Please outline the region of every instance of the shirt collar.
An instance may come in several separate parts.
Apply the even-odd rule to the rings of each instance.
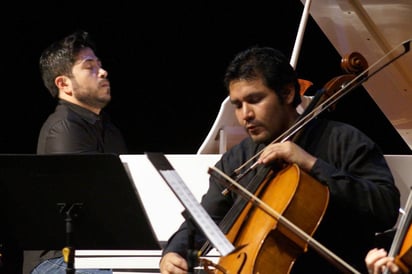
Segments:
[[[61,105],[65,105],[66,106],[74,112],[89,122],[89,123],[94,124],[102,119],[101,116],[102,115],[97,115],[97,114],[87,109],[80,106],[67,101],[62,99],[59,99],[58,103]]]

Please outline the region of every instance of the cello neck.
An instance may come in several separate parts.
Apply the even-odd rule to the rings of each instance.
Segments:
[[[406,201],[404,212],[401,217],[399,221],[397,226],[395,235],[390,249],[387,256],[391,257],[396,258],[399,254],[405,238],[410,226],[412,219],[412,190],[411,190],[408,196],[407,203]],[[384,273],[385,274],[390,274],[389,270],[387,268]]]

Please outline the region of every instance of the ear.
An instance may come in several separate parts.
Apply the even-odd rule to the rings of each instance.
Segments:
[[[71,96],[72,95],[71,80],[66,76],[59,76],[55,78],[55,85],[58,87],[59,91]]]
[[[293,83],[289,83],[284,86],[283,93],[284,102],[288,104],[291,104],[293,102],[295,95],[296,92],[295,87]]]

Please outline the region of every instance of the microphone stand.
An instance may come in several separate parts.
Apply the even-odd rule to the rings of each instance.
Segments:
[[[82,205],[81,203],[67,204],[63,203],[59,203],[58,206],[60,206],[60,213],[65,216],[66,228],[66,247],[63,248],[62,252],[64,260],[67,265],[66,270],[66,274],[75,274],[74,260],[75,256],[75,251],[74,247],[72,243],[73,239],[73,223],[74,219],[78,216],[78,210]]]

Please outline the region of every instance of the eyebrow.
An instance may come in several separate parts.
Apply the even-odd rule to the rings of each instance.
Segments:
[[[76,63],[76,64],[81,66],[85,65],[96,64],[100,67],[102,67],[102,63],[100,59],[98,57],[94,56],[95,57],[91,56],[87,55],[89,56],[83,56],[82,59],[78,60]]]
[[[100,62],[100,60],[97,56],[91,55],[82,55],[84,56],[79,56],[79,58],[77,62],[78,64],[82,64],[87,62],[92,61]]]
[[[82,63],[90,61],[100,61],[100,59],[96,57],[90,56],[85,56],[81,58],[80,63]]]

